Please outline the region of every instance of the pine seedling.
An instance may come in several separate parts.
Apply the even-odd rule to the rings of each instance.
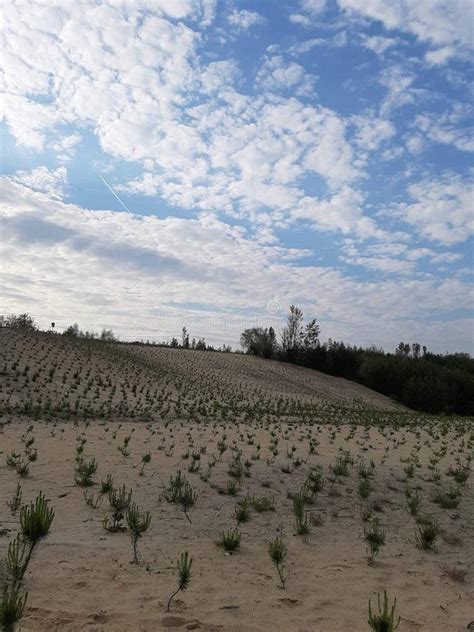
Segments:
[[[21,585],[15,582],[11,586],[5,585],[3,589],[2,597],[0,603],[0,626],[3,632],[14,632],[15,624],[22,618],[27,599],[28,594],[27,592],[21,597],[19,591]]]
[[[241,535],[236,526],[235,530],[230,530],[226,532],[222,532],[218,541],[217,542],[218,546],[223,547],[226,552],[232,553],[236,551],[240,548]]]
[[[14,516],[20,507],[22,498],[22,489],[20,483],[18,483],[16,489],[15,493],[11,499],[6,502],[7,505],[10,509],[12,515]]]
[[[415,536],[416,544],[417,548],[424,550],[433,550],[437,539],[440,533],[440,527],[436,521],[427,520],[424,524],[420,524],[417,532]]]
[[[178,592],[186,590],[188,588],[191,578],[191,569],[193,560],[188,554],[187,550],[186,552],[182,553],[180,557],[177,562],[178,578],[178,588],[169,598],[166,611],[169,612],[170,610],[171,603],[174,598],[178,593]]]
[[[378,604],[378,613],[373,613],[370,600],[369,601],[369,615],[368,622],[372,631],[374,632],[395,632],[399,625],[401,619],[400,615],[397,621],[395,615],[396,603],[396,599],[394,599],[393,607],[389,608],[387,592],[384,590],[383,608],[381,602],[381,597],[380,592],[377,596]]]
[[[28,546],[25,540],[24,540],[19,533],[9,544],[7,554],[6,563],[6,567],[13,580],[20,582],[22,579],[27,568]]]
[[[372,506],[369,502],[365,505],[366,506],[361,508],[360,513],[361,520],[365,523],[369,521],[371,519],[373,514]]]
[[[140,514],[136,503],[132,502],[127,508],[126,517],[126,521],[129,528],[133,551],[133,558],[132,563],[137,564],[139,563],[139,556],[137,547],[138,540],[142,537],[143,533],[147,531],[151,523],[151,516],[150,512]]]
[[[28,460],[22,460],[16,463],[16,471],[18,475],[22,478],[26,478],[28,476],[29,472],[29,467],[30,465]]]
[[[271,560],[275,566],[277,570],[281,583],[282,588],[285,589],[285,585],[286,579],[283,573],[284,565],[284,561],[286,557],[287,553],[286,546],[281,537],[277,537],[273,540],[269,542],[269,553]]]
[[[32,502],[28,505],[22,507],[20,513],[20,529],[22,539],[30,545],[24,563],[24,567],[23,574],[27,568],[35,547],[41,539],[44,539],[49,533],[54,517],[54,510],[48,506],[48,503],[41,491],[34,503]]]
[[[36,545],[39,541],[47,536],[50,530],[51,525],[54,518],[54,510],[48,507],[48,503],[41,491],[33,504],[33,502],[29,505],[23,506],[20,512],[20,526],[22,535],[25,540]]]
[[[378,520],[374,518],[371,527],[364,527],[364,538],[367,544],[367,557],[369,564],[372,564],[378,554],[380,549],[385,543],[385,532],[380,526]]]
[[[111,519],[107,516],[104,518],[103,525],[105,529],[111,532],[123,531],[124,529],[123,525],[121,524],[124,517],[124,513],[130,505],[133,491],[127,492],[124,484],[121,488],[113,488],[108,493],[109,502],[112,508],[112,514]]]
[[[249,521],[250,515],[250,498],[246,497],[235,505],[235,516],[238,524],[244,523]]]
[[[231,496],[236,496],[241,484],[241,483],[240,479],[230,477],[227,482],[226,485],[226,493]]]
[[[259,497],[255,496],[252,499],[252,505],[255,511],[259,512],[258,513],[270,511],[274,511],[275,507],[275,495],[271,496],[263,496]]]
[[[412,516],[416,516],[419,512],[422,504],[422,500],[420,495],[418,491],[413,493],[409,490],[407,490],[407,507],[409,512]]]
[[[181,491],[179,501],[186,517],[191,525],[191,520],[188,514],[188,509],[195,505],[197,498],[197,493],[187,481],[186,481]]]
[[[300,535],[305,535],[309,533],[310,531],[310,520],[307,513],[304,513],[304,515],[296,517],[296,530],[299,536]]]
[[[169,485],[164,494],[166,500],[171,503],[179,503],[181,492],[185,482],[185,478],[179,469],[175,477],[170,477]]]
[[[96,473],[98,465],[96,460],[97,459],[93,458],[88,462],[82,459],[78,462],[75,469],[75,481],[78,486],[85,487],[89,487],[94,485],[93,475]]]
[[[361,478],[361,479],[358,484],[358,493],[360,497],[364,500],[368,499],[372,490],[372,487],[369,479],[367,478]]]
[[[102,480],[101,483],[100,495],[105,495],[109,493],[113,488],[113,480],[112,476],[108,473],[106,480]]]

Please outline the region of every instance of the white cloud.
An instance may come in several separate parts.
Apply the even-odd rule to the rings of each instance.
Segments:
[[[357,130],[355,140],[358,146],[369,151],[375,151],[384,142],[392,138],[395,134],[395,128],[389,120],[382,119],[368,115],[358,115],[352,117],[351,121],[355,126]]]
[[[294,94],[301,96],[314,94],[314,85],[316,78],[312,75],[308,74],[302,66],[293,62],[286,62],[282,55],[275,55],[265,59],[256,76],[256,82],[265,89],[278,92],[285,91],[290,91]]]
[[[381,72],[380,83],[387,88],[387,94],[381,105],[380,109],[382,116],[387,116],[394,110],[415,102],[417,97],[423,92],[412,87],[415,78],[412,74],[407,72],[398,66],[386,68]]]
[[[54,170],[50,170],[45,166],[41,166],[29,171],[18,170],[10,177],[13,181],[23,185],[33,190],[44,194],[55,200],[62,200],[65,196],[65,192],[68,180],[68,173],[66,167],[60,167]]]
[[[448,60],[456,54],[456,50],[451,46],[445,46],[438,49],[429,51],[425,54],[425,58],[427,62],[431,65],[441,65],[445,64]]]
[[[393,38],[389,38],[381,36],[370,36],[362,35],[362,45],[376,53],[378,55],[382,55],[390,48],[398,44],[399,46],[400,40]]]
[[[266,57],[257,75],[258,96],[238,92],[241,73],[235,59],[213,60],[203,64],[198,51],[203,39],[195,24],[201,26],[206,7],[212,9],[214,3],[181,0],[175,4],[146,2],[128,5],[125,13],[117,5],[84,1],[50,5],[32,16],[24,5],[10,6],[3,44],[9,56],[3,79],[8,97],[4,117],[18,143],[41,150],[47,142],[65,163],[78,140],[77,134],[58,141],[63,124],[93,131],[107,155],[141,164],[145,172],[128,185],[130,191],[162,196],[167,202],[194,211],[223,212],[250,219],[257,224],[269,223],[268,217],[281,224],[290,221],[289,210],[307,195],[301,182],[317,174],[331,193],[363,176],[364,160],[354,155],[344,119],[328,108],[305,105],[295,96],[314,97],[314,77],[296,62],[287,62],[280,54]],[[305,9],[315,11],[318,3],[302,3]],[[282,94],[290,89],[291,96]]]
[[[471,152],[474,151],[474,128],[464,126],[459,124],[462,118],[470,118],[470,110],[465,114],[457,113],[455,108],[455,112],[449,112],[439,115],[421,114],[417,116],[414,122],[414,127],[424,134],[426,138],[436,143],[447,144],[451,144],[461,151]]]
[[[265,18],[258,13],[259,12],[244,10],[246,9],[240,10],[234,9],[227,19],[230,24],[239,28],[243,30],[247,30],[256,25],[265,23]]]
[[[412,225],[417,232],[427,239],[449,245],[464,242],[474,233],[474,217],[472,204],[474,197],[474,190],[471,182],[451,173],[446,173],[437,179],[428,179],[409,186],[408,193],[414,201],[410,203],[401,204],[397,207],[399,216],[406,222]]]
[[[292,13],[289,17],[290,21],[295,24],[300,24],[304,26],[310,26],[313,20],[323,12],[325,11],[327,4],[327,0],[299,0],[299,7],[300,13]]]
[[[292,46],[288,49],[288,52],[293,55],[298,55],[310,52],[314,48],[319,46],[323,46],[327,45],[327,40],[323,38],[312,38],[312,39],[297,43]]]
[[[417,37],[420,41],[428,43],[438,48],[449,46],[459,51],[472,48],[472,5],[471,0],[399,0],[395,2],[391,0],[337,0],[340,7],[349,13],[356,13],[382,22],[386,28],[391,30],[396,29],[410,33]],[[442,58],[446,53],[438,53],[438,58]]]
[[[196,219],[142,217],[123,212],[93,211],[56,201],[3,177],[0,202],[0,216],[3,222],[1,249],[3,265],[2,274],[6,311],[13,312],[27,308],[44,323],[55,321],[61,327],[77,321],[82,327],[92,329],[108,326],[130,338],[162,338],[177,334],[185,323],[193,336],[205,335],[210,342],[238,344],[240,332],[255,323],[254,313],[260,322],[281,325],[265,310],[269,300],[275,300],[283,306],[279,316],[283,320],[288,305],[294,302],[302,306],[308,316],[317,315],[322,324],[324,337],[341,338],[359,344],[378,343],[391,348],[410,331],[430,346],[461,344],[468,348],[466,321],[446,321],[453,306],[468,308],[472,298],[468,286],[459,279],[450,278],[447,282],[428,279],[357,281],[333,268],[298,264],[299,259],[308,253],[267,243],[269,235],[262,235],[263,241],[252,239],[243,228],[228,225],[208,214]],[[420,313],[437,318],[434,324],[417,321]],[[384,326],[374,338],[373,322],[383,321]],[[191,306],[197,302],[204,306],[200,311]],[[94,278],[94,289],[90,285],[89,278]]]

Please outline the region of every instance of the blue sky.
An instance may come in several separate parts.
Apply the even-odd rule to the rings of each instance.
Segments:
[[[4,12],[1,134],[2,312],[30,311],[44,327],[53,320],[61,327],[77,321],[83,328],[111,327],[125,338],[163,339],[177,334],[185,323],[192,335],[236,347],[242,328],[255,324],[280,326],[290,303],[300,304],[308,318],[318,317],[323,336],[393,349],[400,340],[417,341],[437,351],[472,351],[472,234],[473,230],[472,155],[474,148],[472,100],[472,7],[468,0],[257,0],[140,0],[11,2]]]

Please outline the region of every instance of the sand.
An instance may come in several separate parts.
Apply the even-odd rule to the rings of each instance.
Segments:
[[[23,582],[29,596],[21,631],[104,632],[179,630],[242,632],[273,631],[314,632],[367,631],[368,600],[386,588],[390,599],[397,598],[397,611],[401,617],[399,631],[443,632],[465,630],[474,617],[473,549],[474,501],[469,478],[457,508],[444,510],[430,500],[436,489],[453,481],[446,473],[448,466],[465,462],[473,447],[471,420],[450,421],[416,417],[391,419],[394,426],[402,421],[406,427],[396,428],[340,423],[285,422],[274,420],[177,421],[121,422],[117,420],[74,421],[23,418],[15,414],[4,414],[0,431],[0,528],[6,530],[0,538],[0,561],[5,557],[8,543],[18,531],[18,516],[12,516],[6,504],[20,480],[24,503],[32,500],[42,490],[56,512],[50,535],[38,545]],[[82,488],[74,483],[76,437],[86,437],[84,456],[98,459],[97,483],[111,474],[116,485],[126,484],[142,511],[151,511],[152,524],[139,543],[141,564],[133,565],[129,533],[108,533],[101,524],[109,509],[106,497],[96,510],[85,504]],[[386,532],[386,542],[372,566],[367,561],[360,509],[367,503],[358,497],[358,465],[360,458],[375,464],[370,500],[376,502],[376,515]],[[422,513],[437,517],[443,533],[432,552],[419,550],[415,544],[416,521],[407,511],[405,493],[407,461],[418,460],[408,484],[422,493]],[[241,549],[230,556],[215,544],[221,531],[235,527],[234,505],[246,495],[274,495],[275,511],[259,513],[252,509],[249,522],[241,525]],[[311,467],[321,465],[326,483],[307,510],[313,522],[309,535],[296,535],[291,494],[298,492]],[[169,479],[180,468],[198,493],[196,505],[189,510],[190,525],[181,508],[162,499]],[[6,454],[23,447],[21,438],[30,426],[38,456],[25,479],[5,464]],[[242,450],[242,459],[251,461],[250,477],[245,477],[236,498],[224,493],[233,446]],[[191,586],[177,595],[168,614],[165,610],[168,598],[176,586],[176,559],[186,549],[193,558]],[[268,542],[281,534],[287,546],[286,589],[282,589],[268,554]],[[354,459],[347,476],[334,477],[330,469],[342,449]],[[206,482],[200,477],[225,434],[226,449]],[[191,457],[185,458],[187,451],[202,451],[200,471],[187,472]],[[443,449],[437,464],[442,481],[431,482],[430,458]],[[464,582],[458,582],[443,573],[448,567],[466,571]],[[285,473],[293,444],[294,455],[305,461],[290,473]],[[138,475],[141,458],[147,451],[152,455],[143,476]],[[118,450],[125,436],[131,436],[129,457]],[[269,451],[272,436],[279,439],[276,458]],[[315,453],[308,451],[312,439]],[[89,490],[99,493],[99,484]]]

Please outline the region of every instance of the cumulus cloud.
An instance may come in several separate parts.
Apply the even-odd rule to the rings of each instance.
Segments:
[[[382,22],[387,30],[398,29],[412,34],[422,42],[428,43],[439,51],[443,47],[449,47],[461,51],[472,48],[472,3],[468,0],[435,0],[416,2],[412,0],[400,0],[396,3],[391,0],[337,0],[339,6],[349,14],[358,14]],[[447,53],[437,54],[442,56]]]
[[[265,23],[265,18],[255,11],[241,10],[234,9],[229,15],[227,19],[230,24],[239,28],[243,30],[247,30],[256,25]]]
[[[395,38],[391,38],[380,36],[370,36],[362,35],[362,45],[372,51],[378,55],[382,55],[389,49],[399,44],[400,40]]]
[[[450,245],[463,242],[469,238],[474,232],[474,220],[472,202],[474,198],[474,191],[472,182],[452,173],[446,173],[442,176],[434,179],[427,179],[409,186],[408,190],[413,202],[400,204],[397,208],[400,217],[414,228],[420,234],[430,240]]]
[[[28,187],[35,191],[43,193],[55,200],[60,200],[64,198],[68,180],[68,173],[66,167],[60,167],[54,170],[50,170],[45,166],[41,166],[29,171],[18,170],[11,176],[12,180]]]

